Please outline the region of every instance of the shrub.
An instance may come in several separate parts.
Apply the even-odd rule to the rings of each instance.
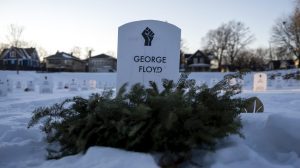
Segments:
[[[106,146],[120,148],[133,151],[146,152],[158,152],[164,154],[160,162],[161,165],[172,165],[187,159],[191,150],[196,148],[205,149],[213,149],[218,139],[225,137],[231,134],[237,134],[241,135],[239,131],[242,126],[239,115],[244,107],[244,99],[234,96],[239,93],[240,85],[229,85],[229,79],[234,78],[242,77],[238,74],[224,76],[225,78],[213,87],[209,88],[204,85],[199,87],[195,85],[195,81],[191,80],[184,80],[175,85],[173,81],[163,80],[163,88],[160,92],[155,82],[150,82],[150,87],[146,88],[139,84],[134,85],[130,91],[126,92],[126,85],[120,88],[115,98],[112,91],[106,91],[101,94],[93,94],[87,99],[80,97],[75,97],[49,107],[41,107],[34,110],[32,118],[27,127],[31,127],[42,121],[41,129],[46,135],[46,139],[49,144],[48,149],[48,158],[53,159],[86,151],[90,146]],[[163,160],[169,156],[175,156],[173,160],[169,161]]]

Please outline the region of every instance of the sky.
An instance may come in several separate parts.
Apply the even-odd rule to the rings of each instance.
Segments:
[[[199,49],[203,48],[202,40],[208,31],[216,28],[222,24],[234,20],[243,22],[250,30],[254,35],[256,40],[252,43],[250,47],[268,47],[272,28],[276,20],[284,15],[287,15],[291,13],[295,4],[294,0],[0,0],[0,43],[7,42],[8,27],[12,24],[24,27],[22,39],[45,49],[49,54],[53,54],[58,51],[70,52],[74,46],[79,46],[83,51],[85,47],[93,48],[93,56],[102,53],[108,53],[117,56],[117,41],[118,27],[129,22],[141,20],[155,20],[166,21],[181,28],[181,37],[184,42],[188,52],[192,53]]]

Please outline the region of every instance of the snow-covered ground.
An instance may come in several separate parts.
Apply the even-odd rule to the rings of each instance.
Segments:
[[[116,82],[116,74],[112,73],[48,73],[22,72],[18,75],[12,71],[0,71],[0,75],[6,75],[13,85],[13,91],[8,93],[6,97],[0,97],[0,168],[27,168],[31,167],[38,168],[139,168],[153,168],[158,167],[151,154],[131,152],[107,147],[91,147],[85,155],[80,154],[63,158],[59,160],[46,160],[45,142],[43,140],[44,135],[40,131],[38,127],[27,129],[27,124],[35,108],[41,106],[51,105],[68,97],[72,97],[78,95],[86,97],[94,92],[100,92],[106,87],[114,87]],[[193,161],[199,163],[205,167],[222,168],[300,168],[300,82],[292,80],[287,82],[283,82],[281,87],[275,87],[274,81],[268,83],[269,89],[264,92],[252,92],[252,78],[253,74],[247,74],[245,78],[245,86],[240,97],[247,97],[256,96],[260,98],[264,104],[265,108],[265,113],[246,113],[241,115],[242,121],[244,126],[242,131],[245,137],[244,139],[237,136],[230,136],[224,139],[219,143],[215,152],[194,151]],[[58,89],[61,81],[64,86],[73,80],[82,86],[84,81],[95,80],[98,84],[96,89],[91,89],[84,91],[70,91],[66,89]],[[205,82],[209,85],[212,79],[222,79],[224,74],[220,73],[192,73],[189,77],[195,79],[200,83]],[[46,75],[52,83],[54,88],[53,93],[43,94],[39,93],[39,86]],[[35,91],[31,92],[23,92],[29,80],[35,82]],[[22,88],[16,90],[16,85],[20,80]],[[193,167],[187,164],[186,167]]]

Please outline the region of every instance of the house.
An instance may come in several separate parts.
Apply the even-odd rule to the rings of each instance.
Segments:
[[[83,61],[76,57],[71,54],[63,52],[58,52],[58,51],[53,55],[51,55],[45,58],[46,70],[49,71],[58,72],[62,71],[69,72],[83,72],[85,71],[86,63],[87,62]]]
[[[199,50],[198,50],[193,54],[184,54],[184,66],[181,65],[181,67],[184,67],[185,71],[190,72],[210,71],[211,67],[211,61],[210,57],[206,54]]]
[[[11,47],[3,50],[0,56],[0,69],[11,70],[17,70],[15,69],[24,70],[38,70],[40,67],[40,60],[37,52],[35,48],[23,48]]]
[[[293,60],[271,60],[267,65],[267,69],[270,70],[286,69],[291,69],[296,67],[297,61]]]
[[[94,56],[88,58],[88,68],[89,72],[116,72],[117,68],[117,59],[111,56],[105,54],[102,54]]]

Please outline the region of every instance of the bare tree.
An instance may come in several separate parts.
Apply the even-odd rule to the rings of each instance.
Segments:
[[[251,33],[248,27],[246,27],[243,23],[239,22],[231,21],[228,24],[229,28],[231,31],[231,35],[229,39],[227,51],[227,56],[228,56],[230,60],[230,64],[232,65],[239,52],[243,49],[254,40],[254,36]]]
[[[9,47],[9,44],[1,43],[0,44],[0,55],[4,49]]]
[[[91,57],[92,53],[94,50],[92,47],[85,47],[84,52],[84,54],[83,54],[85,58],[83,59],[86,59],[90,57]]]
[[[254,37],[251,33],[248,27],[246,27],[242,22],[232,21],[227,22],[229,23],[223,24],[216,29],[212,30],[209,31],[204,39],[203,39],[205,47],[205,50],[212,52],[214,55],[218,57],[219,63],[219,68],[221,68],[221,65],[225,63],[226,62],[230,64],[231,65],[233,65],[235,59],[241,50],[246,48],[247,45],[251,43],[254,39]]]
[[[41,61],[44,61],[44,58],[48,56],[48,55],[47,51],[43,48],[41,47],[37,47],[37,51],[39,56],[40,59],[41,57]]]
[[[275,23],[272,30],[272,35],[271,40],[274,45],[276,49],[276,56],[282,59],[289,59],[293,57],[296,57],[299,61],[300,59],[300,0],[296,0],[295,6],[293,11],[290,15],[279,18]],[[300,66],[298,63],[298,67]]]
[[[74,56],[80,58],[81,54],[81,48],[78,46],[74,46],[71,50],[71,52],[73,55]]]
[[[223,65],[223,60],[224,54],[226,50],[228,41],[230,35],[230,31],[227,29],[225,24],[222,24],[221,26],[214,30],[210,30],[206,35],[205,39],[203,39],[203,40],[205,44],[205,50],[210,51],[218,58],[218,66],[220,70],[222,63]]]
[[[9,25],[8,29],[8,33],[6,37],[10,45],[14,47],[22,47],[24,45],[24,41],[21,40],[22,35],[24,30],[24,27],[12,24],[10,25]]]
[[[261,58],[263,61],[265,63],[270,60],[270,49],[268,48],[260,48],[262,47],[255,49],[254,52],[255,56]]]
[[[187,41],[185,39],[181,39],[180,44],[180,49],[183,53],[187,53],[189,49],[188,48]]]

